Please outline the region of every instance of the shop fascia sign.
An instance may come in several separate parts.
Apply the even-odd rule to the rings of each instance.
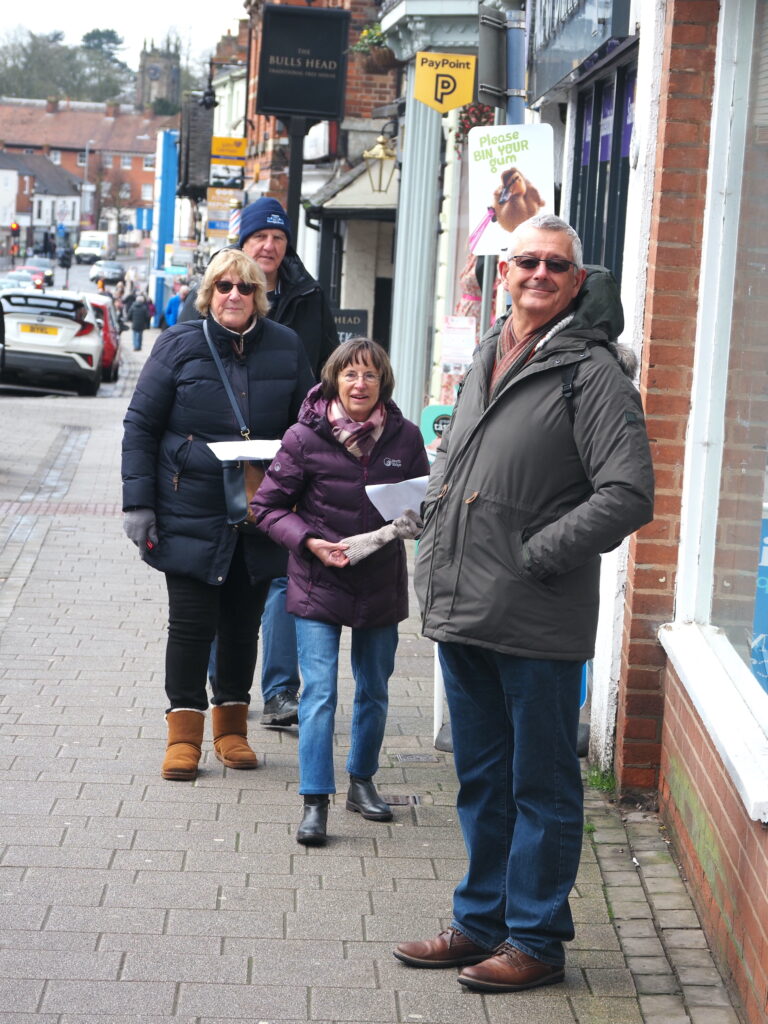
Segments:
[[[311,9],[269,4],[264,7],[256,112],[283,118],[294,116],[322,120],[339,120],[343,118],[350,12],[337,9]]]

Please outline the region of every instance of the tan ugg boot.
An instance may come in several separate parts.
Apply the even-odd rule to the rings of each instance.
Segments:
[[[184,709],[167,713],[166,720],[168,731],[167,748],[162,767],[162,777],[167,780],[184,781],[194,780],[197,775],[206,716],[202,712]]]
[[[257,758],[247,742],[247,724],[248,704],[231,704],[211,707],[215,755],[225,766],[236,769],[255,769],[258,764]]]

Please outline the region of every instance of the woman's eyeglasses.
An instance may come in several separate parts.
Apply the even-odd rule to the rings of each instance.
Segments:
[[[380,379],[380,375],[372,371],[360,372],[350,371],[343,371],[340,376],[343,381],[348,384],[352,384],[356,383],[358,379],[362,379],[364,383],[370,385],[379,383]]]
[[[230,293],[235,287],[241,296],[249,296],[255,292],[257,286],[253,283],[239,282],[233,282],[226,280],[217,280],[214,285],[218,293],[225,295]]]
[[[559,274],[565,273],[571,267],[576,269],[576,264],[563,258],[538,258],[533,256],[523,255],[517,255],[509,257],[519,269],[530,270],[536,269],[540,263],[544,263],[548,271],[552,273]]]

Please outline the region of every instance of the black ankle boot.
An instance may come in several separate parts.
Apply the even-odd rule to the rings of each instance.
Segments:
[[[296,841],[302,845],[318,846],[326,844],[327,834],[327,820],[329,804],[329,795],[318,795],[310,794],[304,796],[304,805],[303,818],[296,835]]]
[[[392,819],[392,812],[390,806],[378,794],[372,779],[357,777],[350,775],[350,783],[346,803],[346,809],[352,811],[360,813],[366,820],[383,821],[388,821]]]

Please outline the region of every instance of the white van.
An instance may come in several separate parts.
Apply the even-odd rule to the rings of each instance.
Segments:
[[[74,252],[75,259],[78,264],[84,263],[91,264],[100,259],[106,258],[108,254],[108,233],[104,231],[83,231]]]

